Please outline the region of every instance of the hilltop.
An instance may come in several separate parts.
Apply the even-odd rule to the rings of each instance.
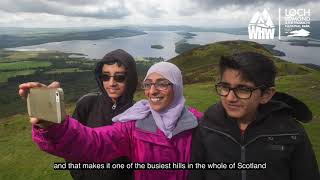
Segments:
[[[170,62],[175,64],[181,68],[183,72],[184,82],[188,84],[192,83],[201,82],[212,81],[216,80],[218,71],[218,65],[220,57],[224,55],[229,55],[233,53],[244,52],[257,52],[265,55],[269,57],[275,62],[278,72],[278,76],[291,75],[300,75],[309,73],[313,70],[305,66],[289,62],[273,56],[271,51],[270,51],[262,45],[254,42],[238,40],[239,41],[224,41],[206,45],[187,51],[171,59]]]

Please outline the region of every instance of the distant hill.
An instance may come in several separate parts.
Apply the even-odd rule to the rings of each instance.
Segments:
[[[175,43],[175,52],[178,54],[180,54],[187,51],[201,46],[200,44],[193,44],[187,43],[187,40],[185,39],[183,39]]]
[[[72,31],[68,30],[64,31],[52,31],[46,30],[40,31],[29,31],[25,34],[19,34],[22,31],[17,31],[18,34],[8,34],[0,33],[0,48],[10,48],[22,46],[42,44],[42,43],[57,42],[73,40],[90,40],[107,39],[121,37],[127,37],[146,34],[145,32],[136,30],[120,29],[107,29],[91,31]]]
[[[301,64],[315,70],[320,71],[320,66],[319,65],[311,64],[307,64],[309,63],[305,64]]]
[[[241,27],[218,28],[210,27],[202,27],[182,26],[171,26],[159,25],[157,26],[125,26],[122,28],[134,29],[146,31],[175,31],[196,32],[219,32],[231,34],[240,35],[248,35],[248,30],[247,26]],[[311,21],[310,28],[308,28],[308,31],[310,31],[310,38],[319,39],[320,39],[320,21]],[[276,24],[275,29],[275,34],[278,34],[278,27]],[[285,37],[286,35],[282,30],[281,34]],[[282,29],[284,28],[284,25],[281,25]]]
[[[320,21],[312,21],[310,25],[310,35],[311,37],[316,39],[320,39]]]
[[[229,55],[236,52],[257,52],[265,55],[270,57],[276,64],[278,71],[278,76],[298,74],[305,74],[309,73],[313,70],[305,66],[292,63],[273,56],[271,52],[262,45],[254,42],[248,41],[226,41],[210,44],[193,49],[185,52],[177,56],[169,61],[179,66],[182,70],[185,83],[190,83],[210,81],[217,80],[218,76],[218,63],[222,55]]]

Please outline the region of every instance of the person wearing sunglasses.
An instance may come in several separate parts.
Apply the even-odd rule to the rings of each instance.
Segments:
[[[95,73],[95,79],[99,88],[99,92],[89,93],[80,98],[77,103],[72,117],[84,125],[93,128],[104,126],[113,124],[112,123],[111,119],[115,116],[123,112],[134,104],[133,98],[136,88],[138,79],[137,77],[136,64],[133,57],[125,51],[121,49],[117,49],[108,53],[96,64]],[[132,171],[125,171],[121,172],[108,170],[109,171],[90,171],[72,170],[70,173],[74,180],[95,180],[114,179],[116,178],[120,180],[124,179],[132,179]],[[114,163],[129,162],[129,160],[124,156],[113,161]]]
[[[64,122],[60,124],[55,124],[34,118],[30,118],[30,121],[33,125],[33,139],[40,149],[47,152],[64,158],[71,161],[86,162],[108,162],[118,157],[125,156],[129,158],[132,162],[147,163],[159,163],[180,162],[185,163],[190,161],[191,143],[193,131],[202,115],[202,113],[193,108],[186,106],[183,94],[183,87],[182,74],[178,67],[171,63],[167,62],[159,62],[150,67],[144,80],[142,86],[146,98],[137,102],[130,108],[111,119],[115,124],[98,128],[91,128],[84,126],[74,119],[68,116],[66,117]],[[148,180],[152,179],[157,180],[183,180],[187,179],[188,170],[134,170],[134,179],[139,180]],[[25,96],[26,91],[32,87],[36,87],[40,84],[26,83],[19,86],[19,92],[20,96]],[[57,87],[59,86],[51,83],[50,87]]]
[[[308,121],[312,116],[307,106],[295,98],[284,93],[276,93],[275,86],[276,68],[272,60],[268,57],[257,53],[247,52],[222,57],[219,64],[220,74],[220,82],[215,84],[216,93],[220,96],[220,102],[211,106],[204,114],[204,117],[194,135],[192,145],[192,162],[224,163],[228,163],[227,169],[221,170],[194,170],[190,173],[189,180],[209,180],[213,179],[220,180],[254,180],[258,179],[265,180],[289,180],[320,179],[319,172],[315,155],[308,137],[303,127],[297,120]],[[272,97],[276,94],[275,98]]]

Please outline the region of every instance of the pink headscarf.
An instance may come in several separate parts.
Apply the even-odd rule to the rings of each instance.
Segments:
[[[143,119],[151,112],[157,126],[168,138],[172,138],[172,133],[176,126],[176,124],[184,108],[185,104],[185,99],[183,95],[183,84],[182,75],[180,69],[175,65],[171,63],[167,62],[161,62],[157,63],[150,67],[144,80],[152,73],[157,73],[163,76],[173,84],[173,88],[174,96],[173,100],[168,107],[166,107],[163,111],[159,112],[154,111],[150,106],[148,100],[142,100],[137,102],[130,108],[121,114],[117,116],[112,119],[113,122],[119,121],[121,122],[125,122],[133,120],[138,120]]]

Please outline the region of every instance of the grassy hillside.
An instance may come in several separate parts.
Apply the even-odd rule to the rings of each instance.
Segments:
[[[79,67],[89,62],[85,60],[70,59],[63,56],[57,59],[64,59],[57,63],[54,57],[47,54],[26,54],[27,60],[23,58],[23,54],[6,53],[0,54],[0,69],[1,67],[1,62],[9,63],[17,63],[21,61],[27,61],[32,62],[38,60],[43,60],[51,63],[47,67],[41,66],[47,71],[39,71],[39,68],[31,67],[18,71],[15,68],[5,74],[16,72],[33,71],[37,72],[30,72],[31,75],[11,77],[1,84],[0,94],[6,94],[0,100],[0,113],[9,111],[13,112],[20,108],[14,115],[3,118],[0,117],[0,179],[21,179],[26,180],[41,179],[72,179],[67,171],[53,171],[53,162],[61,162],[64,160],[40,151],[31,139],[31,129],[26,112],[25,103],[21,101],[17,95],[17,85],[21,82],[29,80],[41,80],[45,81],[58,80],[62,80],[67,99],[69,98],[67,106],[67,110],[70,114],[74,107],[74,103],[76,99],[89,90],[95,89],[95,84],[93,81],[91,72],[80,72],[85,69]],[[314,115],[313,121],[304,125],[313,145],[314,150],[316,154],[318,162],[320,161],[320,71],[311,69],[304,66],[291,63],[272,57],[269,51],[257,43],[240,41],[233,41],[231,42],[220,42],[204,46],[188,51],[173,59],[172,62],[177,64],[181,68],[183,72],[186,84],[184,90],[188,105],[195,107],[202,111],[206,110],[208,106],[218,101],[218,97],[215,93],[213,80],[217,80],[217,66],[218,60],[221,55],[228,54],[235,51],[254,51],[262,53],[273,59],[276,63],[279,73],[276,82],[277,90],[287,93],[296,97],[306,103],[311,109]],[[141,72],[145,72],[150,63],[141,61],[138,67],[141,76]],[[143,98],[143,94],[140,90],[135,97],[136,100]],[[93,68],[93,64],[89,64],[88,69]]]
[[[257,52],[265,55],[269,57],[275,61],[280,76],[286,75],[290,75],[305,74],[310,73],[312,70],[304,66],[292,63],[285,61],[273,56],[266,48],[259,44],[254,42],[244,41],[229,41],[219,42],[212,44],[205,45],[185,52],[178,56],[172,59],[171,62],[179,66],[183,70],[184,82],[187,83],[191,83],[207,81],[213,81],[216,76],[217,78],[218,68],[218,64],[219,60],[222,55],[229,55],[233,53],[242,52]]]

